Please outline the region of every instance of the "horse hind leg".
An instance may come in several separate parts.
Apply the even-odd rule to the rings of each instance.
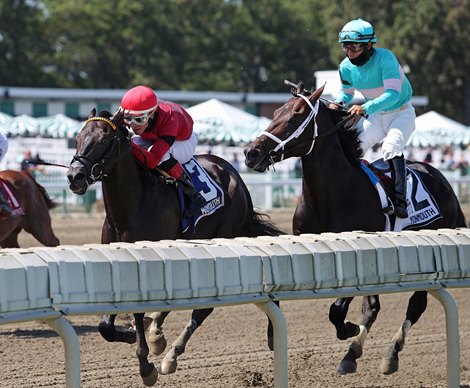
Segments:
[[[116,313],[111,315],[103,315],[99,324],[98,329],[101,335],[106,341],[111,342],[122,342],[132,344],[136,342],[136,333],[134,329],[116,329],[115,324]]]
[[[353,297],[349,297],[345,298],[339,298],[330,306],[329,317],[330,322],[335,326],[337,338],[341,340],[345,340],[358,335],[360,331],[359,326],[351,322],[345,320],[348,312],[349,306],[353,299]]]
[[[18,236],[21,229],[17,229],[12,232],[12,233],[2,240],[1,244],[0,244],[2,248],[18,248],[20,247],[18,241]]]
[[[155,312],[150,315],[151,321],[149,327],[149,331],[148,335],[149,343],[150,350],[153,354],[158,355],[162,354],[166,347],[167,343],[166,339],[163,332],[162,326],[165,319],[170,312],[168,311],[166,312]]]
[[[363,299],[363,307],[362,309],[363,317],[361,325],[359,326],[360,330],[358,335],[353,340],[346,354],[341,361],[338,367],[337,372],[341,374],[355,373],[357,369],[357,362],[356,360],[362,356],[363,350],[367,335],[376,319],[380,309],[380,304],[378,295],[376,296],[365,296]]]
[[[384,354],[380,368],[381,373],[387,375],[395,373],[399,368],[399,362],[398,353],[404,348],[406,335],[410,329],[419,319],[426,309],[427,305],[427,291],[417,291],[412,296],[409,301],[405,319],[398,331],[393,338],[389,347]]]
[[[174,373],[177,368],[177,357],[184,353],[186,345],[190,338],[194,332],[213,311],[213,307],[208,309],[203,309],[193,310],[192,314],[191,319],[180,335],[172,344],[170,351],[166,354],[161,363],[159,370],[160,373],[164,375]]]

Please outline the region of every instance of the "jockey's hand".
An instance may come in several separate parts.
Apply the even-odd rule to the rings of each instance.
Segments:
[[[330,104],[329,102],[328,108],[336,110],[341,109],[343,109],[345,106],[344,102],[341,102],[337,103],[331,102]]]
[[[364,109],[361,105],[353,105],[348,109],[347,113],[348,113],[351,115],[355,115],[366,116],[366,113]]]

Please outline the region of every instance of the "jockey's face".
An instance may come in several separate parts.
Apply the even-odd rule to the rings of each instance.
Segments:
[[[148,126],[148,121],[147,123],[140,125],[139,125],[135,123],[128,124],[128,125],[133,131],[136,135],[142,135],[142,133],[146,130]]]
[[[363,45],[363,46],[360,50],[356,51],[346,45],[343,45],[343,49],[346,53],[346,56],[350,59],[355,59],[362,55],[365,49],[370,49],[372,45],[371,43],[367,43],[367,45]]]

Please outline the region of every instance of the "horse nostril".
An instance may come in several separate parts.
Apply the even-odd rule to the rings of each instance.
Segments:
[[[75,174],[71,173],[69,173],[67,174],[67,178],[69,182],[79,182],[86,179],[86,175],[84,174],[85,173],[79,172]]]
[[[259,157],[260,153],[259,150],[255,149],[252,149],[247,152],[246,156],[248,160],[255,160]]]

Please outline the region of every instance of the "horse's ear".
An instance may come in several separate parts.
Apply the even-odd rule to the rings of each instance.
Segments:
[[[112,120],[119,123],[123,120],[124,113],[123,110],[119,109],[114,113],[113,117],[112,115]]]
[[[111,119],[118,127],[119,128],[124,128],[124,123],[123,119],[124,117],[124,112],[122,109],[118,109],[111,118]]]
[[[315,102],[319,99],[323,92],[325,87],[325,85],[324,85],[319,88],[309,97],[310,101],[315,101]]]
[[[96,116],[96,110],[94,107],[90,112],[88,116],[88,120],[89,119],[92,117]]]

